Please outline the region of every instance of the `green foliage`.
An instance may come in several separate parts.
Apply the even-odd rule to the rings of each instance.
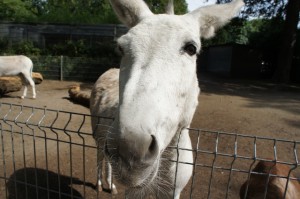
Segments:
[[[110,5],[108,0],[84,0],[86,1],[78,0],[2,0],[0,3],[0,20],[4,20],[18,22],[41,22],[56,23],[79,24],[119,23],[119,22]],[[149,6],[154,13],[164,13],[165,8],[169,0],[146,0]],[[183,14],[187,12],[187,5],[185,0],[174,0],[175,14]]]
[[[31,5],[31,1],[29,0],[3,0],[1,1],[0,2],[0,20],[4,20],[20,22],[31,21],[35,21],[37,20],[36,15],[32,12]]]
[[[9,40],[6,38],[0,38],[0,55],[7,53],[7,51],[9,48]]]
[[[32,42],[28,41],[24,41],[12,44],[10,44],[8,39],[4,38],[1,38],[0,41],[0,54],[3,55],[17,54],[32,55],[40,55],[42,51],[42,50],[35,46]]]
[[[39,22],[63,23],[72,24],[88,24],[111,23],[119,23],[109,4],[105,1],[76,1],[58,1],[60,2],[48,1],[48,5],[45,5],[45,9],[43,13],[39,18]]]
[[[84,45],[84,44],[83,40],[76,41],[70,40],[66,41],[61,43],[55,44],[49,48],[48,47],[49,53],[50,51],[52,55],[61,55],[72,56],[85,55],[86,53],[86,48]]]
[[[44,78],[49,79],[60,79],[61,71],[62,66],[63,79],[68,80],[85,81],[94,82],[98,79],[99,75],[103,73],[109,69],[109,68],[116,67],[119,62],[119,59],[112,59],[104,57],[103,58],[85,57],[78,57],[56,56],[46,56],[30,56],[34,64],[34,71],[42,73]]]
[[[74,40],[70,40],[56,44],[52,46],[51,46],[47,49],[48,53],[54,55],[54,56],[59,55],[63,55],[71,57],[79,57],[83,56],[88,57],[105,57],[113,59],[113,58],[117,58],[120,56],[116,53],[115,48],[115,44],[113,44],[113,42],[109,40],[100,42],[92,43],[86,40],[82,39],[75,41]]]
[[[241,11],[241,16],[247,18],[270,18],[268,19],[275,17],[282,17],[285,15],[287,0],[260,0],[244,0],[245,4],[245,6],[242,12]],[[233,0],[217,0],[217,3],[226,3],[231,1]]]
[[[165,9],[168,3],[168,0],[145,0],[145,1],[148,5],[151,11],[155,13],[165,13]],[[174,6],[175,14],[183,14],[187,13],[187,4],[185,0],[174,0]]]
[[[33,55],[40,55],[41,51],[38,47],[34,46],[34,44],[32,42],[28,41],[24,41],[19,43],[18,43],[14,45],[13,44],[11,49],[14,49],[12,50],[11,50],[11,54],[16,54]]]
[[[31,55],[30,57],[34,64],[34,71],[37,72],[50,71],[56,69],[59,73],[59,69],[61,60],[60,56],[49,56],[51,55],[45,56],[39,56]],[[44,78],[47,77],[47,78],[51,78],[50,74],[48,77],[43,74]]]
[[[252,46],[256,48],[263,49],[274,49],[278,48],[278,43],[273,41],[278,41],[280,38],[281,32],[283,28],[283,19],[279,18],[267,19],[261,19],[247,20],[239,18],[235,18],[226,26],[223,29],[219,30],[214,38],[210,40],[204,41],[204,46],[225,44],[230,43],[244,44]]]
[[[272,19],[258,19],[247,22],[243,28],[244,29],[245,35],[248,39],[248,43],[253,46],[260,49],[276,49],[279,47],[278,42],[273,42],[276,41],[280,41],[281,37],[281,33],[283,29],[283,20],[279,18],[274,18]]]
[[[218,45],[230,43],[246,44],[248,43],[248,39],[249,38],[245,37],[245,33],[243,28],[245,23],[246,23],[246,20],[239,18],[235,18],[227,25],[223,28],[218,31],[217,30],[216,36],[209,40],[204,40],[203,42],[203,46]]]
[[[39,22],[58,23],[81,24],[88,24],[111,23],[119,23],[109,4],[107,0],[87,0],[83,1],[79,0],[67,0],[63,1],[49,0],[2,0],[0,3],[0,20],[12,21],[17,22]]]

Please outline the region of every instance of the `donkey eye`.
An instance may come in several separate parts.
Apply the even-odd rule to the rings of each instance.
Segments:
[[[191,43],[189,43],[184,46],[184,51],[191,56],[195,55],[197,53],[197,49],[195,45]]]

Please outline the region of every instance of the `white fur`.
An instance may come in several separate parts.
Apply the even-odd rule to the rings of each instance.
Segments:
[[[182,190],[190,179],[192,172],[192,166],[188,164],[178,163],[176,161],[193,164],[193,160],[191,143],[187,128],[189,127],[198,103],[199,88],[196,72],[196,54],[189,54],[186,46],[194,46],[198,54],[201,47],[200,37],[207,37],[212,36],[215,30],[226,23],[239,9],[242,5],[241,0],[237,0],[229,4],[205,7],[181,16],[164,14],[154,15],[142,0],[110,0],[112,5],[120,20],[130,28],[127,34],[118,39],[118,44],[123,55],[120,68],[119,80],[111,81],[104,83],[102,76],[96,83],[92,92],[90,109],[92,114],[104,116],[103,113],[114,113],[115,119],[110,129],[93,131],[98,144],[103,147],[105,157],[111,164],[113,173],[117,180],[127,188],[127,198],[145,198],[151,195],[157,198],[179,198]],[[178,146],[179,150],[168,148],[171,146]],[[113,100],[110,104],[102,101]],[[104,160],[101,153],[99,162]],[[93,129],[97,126],[94,120]],[[102,89],[106,87],[112,91]],[[120,94],[117,98],[116,91]],[[113,111],[108,111],[110,106]],[[188,150],[180,150],[181,147]],[[114,78],[117,73],[113,73]],[[170,162],[171,158],[175,162]]]
[[[24,90],[23,95],[20,97],[22,98],[26,97],[27,93],[27,84],[30,84],[32,88],[33,98],[36,98],[35,84],[32,78],[32,71],[33,65],[32,61],[28,57],[21,55],[19,56],[0,56],[0,76],[9,76],[22,75],[21,77],[23,81],[25,87]]]
[[[115,114],[119,101],[119,69],[110,69],[98,78],[92,90],[90,98],[90,111],[92,116],[103,116],[112,118]],[[112,182],[111,167],[108,160],[104,159],[102,151],[98,155],[98,184],[100,192],[103,188],[106,189],[111,190],[113,194],[117,193],[116,187]],[[98,119],[98,117],[92,117],[92,123],[93,135],[96,141],[97,146],[100,148],[104,146],[106,133],[107,133],[109,125],[113,124],[111,119]]]

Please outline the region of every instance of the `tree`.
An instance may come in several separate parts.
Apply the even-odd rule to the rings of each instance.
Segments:
[[[257,0],[244,0],[246,4],[245,8],[242,12],[240,16],[248,18],[254,17],[257,18],[269,18],[280,19],[284,18],[284,27],[281,34],[281,42],[277,43],[280,50],[278,56],[277,64],[277,68],[273,78],[275,81],[282,82],[289,82],[290,76],[291,67],[293,58],[297,35],[297,26],[299,22],[300,0],[263,0],[265,1]],[[218,3],[223,3],[231,0],[218,0]]]
[[[152,12],[157,13],[164,13],[169,0],[145,0],[145,1],[148,5]],[[185,0],[174,0],[174,6],[175,14],[183,14],[187,13],[187,4]]]
[[[2,0],[0,3],[0,20],[5,20],[19,22],[43,22],[58,23],[81,24],[88,24],[111,23],[119,23],[119,22],[112,9],[110,5],[108,0]],[[145,0],[146,2],[154,13],[164,13],[165,8],[169,0]],[[175,14],[183,14],[187,12],[187,5],[185,0],[174,0]]]
[[[215,45],[219,45],[231,43],[245,44],[249,44],[248,34],[250,34],[251,30],[248,30],[248,26],[250,26],[245,19],[239,18],[235,18],[231,20],[231,22],[221,29],[220,29],[216,32],[216,36],[211,39],[202,41],[204,47],[209,46]]]
[[[0,1],[0,20],[15,21],[32,21],[36,20],[36,16],[33,11],[32,13],[31,6],[31,1],[29,0],[2,0],[4,1]]]
[[[285,82],[283,83],[289,82],[293,56],[294,54],[295,45],[297,40],[297,26],[299,21],[300,1],[298,0],[289,0],[288,4],[287,5],[286,18],[282,35],[282,41],[278,59],[278,65],[273,78],[276,81],[281,82]]]
[[[65,23],[74,24],[89,24],[110,23],[117,23],[118,21],[111,8],[107,0],[48,0],[46,4],[39,4],[44,0],[34,0],[36,3],[37,10],[40,10],[41,15],[39,16],[39,20],[43,22]]]

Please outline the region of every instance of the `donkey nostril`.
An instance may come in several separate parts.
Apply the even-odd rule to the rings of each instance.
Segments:
[[[129,162],[127,161],[143,162],[147,164],[151,164],[152,161],[157,157],[159,153],[159,149],[157,140],[155,136],[153,135],[145,134],[143,135],[139,134],[135,134],[135,137],[131,136],[128,136],[124,138],[119,140],[118,145],[118,151],[119,155],[123,160]]]
[[[152,140],[148,149],[149,152],[152,153],[156,151],[157,147],[157,143],[156,139],[154,135],[151,135],[152,139]]]
[[[156,156],[157,158],[158,152],[158,146],[156,137],[153,135],[151,135],[151,139],[152,139],[148,148],[148,150],[145,154],[145,159],[144,159],[146,162],[151,161],[149,162],[153,161],[153,158],[154,160]]]

